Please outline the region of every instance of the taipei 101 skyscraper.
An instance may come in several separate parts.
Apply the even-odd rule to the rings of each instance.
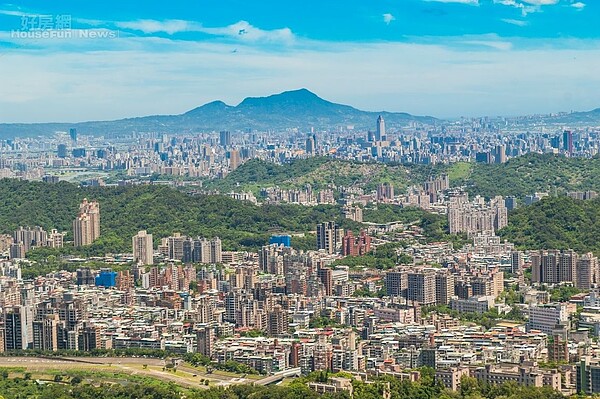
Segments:
[[[380,114],[377,120],[377,126],[375,140],[378,141],[382,141],[385,137],[385,123],[383,118]]]

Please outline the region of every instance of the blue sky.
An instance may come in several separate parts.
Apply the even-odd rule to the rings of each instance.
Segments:
[[[424,0],[270,1],[198,1],[194,2],[122,1],[87,2],[55,0],[0,4],[0,122],[73,121],[107,119],[154,114],[177,114],[218,98],[234,105],[247,96],[259,96],[304,87],[329,100],[349,104],[362,109],[400,111],[444,117],[529,114],[600,108],[600,1],[594,0]],[[65,35],[65,21],[70,20],[70,30]],[[39,37],[40,30],[50,37]]]

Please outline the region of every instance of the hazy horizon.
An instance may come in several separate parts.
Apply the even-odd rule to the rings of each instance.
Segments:
[[[71,123],[75,124],[84,122],[105,121],[156,116],[180,115],[213,102],[221,101],[229,106],[236,107],[246,98],[264,98],[269,96],[302,89],[306,89],[326,101],[331,100],[321,97],[318,93],[306,88],[295,88],[279,93],[271,93],[263,95],[250,95],[235,103],[229,103],[220,99],[215,99],[191,108],[172,113],[130,115],[118,118],[108,119],[62,120],[55,120],[26,122],[18,121],[10,122],[0,121],[0,123],[24,124],[49,123]],[[424,114],[411,114],[415,116],[428,116],[443,120],[460,120],[461,118],[506,117],[508,118],[526,116],[533,114],[497,115],[449,115],[451,116]],[[402,113],[407,111],[399,110],[377,109],[365,109],[357,107],[349,103],[330,101],[339,105],[346,105],[362,111],[377,113]],[[592,109],[588,110],[563,110],[538,113],[536,114],[545,115],[557,113],[581,112],[592,111]]]

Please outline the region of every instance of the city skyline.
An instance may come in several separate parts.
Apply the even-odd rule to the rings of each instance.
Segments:
[[[115,14],[110,3],[103,7],[62,2],[40,6],[34,2],[0,5],[1,40],[0,65],[4,95],[0,102],[0,118],[5,122],[32,122],[97,120],[159,114],[176,114],[217,99],[235,105],[248,96],[262,96],[303,86],[334,102],[343,103],[371,111],[385,110],[443,117],[511,115],[594,109],[600,106],[595,95],[600,84],[593,67],[600,64],[599,35],[591,26],[599,12],[598,4],[567,0],[472,0],[438,1],[408,0],[397,4],[385,1],[380,4],[339,7],[321,5],[305,10],[298,7],[281,7],[268,1],[256,7],[229,1],[217,5],[136,7],[132,2]],[[51,16],[53,38],[36,38],[29,32],[39,16]],[[71,37],[64,37],[64,16],[70,17]]]
[[[600,30],[595,28],[600,2],[588,0],[405,0],[297,2],[223,0],[219,2],[78,2],[73,0],[0,2],[0,310],[0,398],[195,399],[229,398],[344,399],[568,399],[600,396],[600,117]]]

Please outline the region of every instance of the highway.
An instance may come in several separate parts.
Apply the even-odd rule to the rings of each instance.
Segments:
[[[255,385],[269,385],[282,380],[289,377],[300,376],[301,372],[301,368],[294,368],[281,371],[254,382]]]

